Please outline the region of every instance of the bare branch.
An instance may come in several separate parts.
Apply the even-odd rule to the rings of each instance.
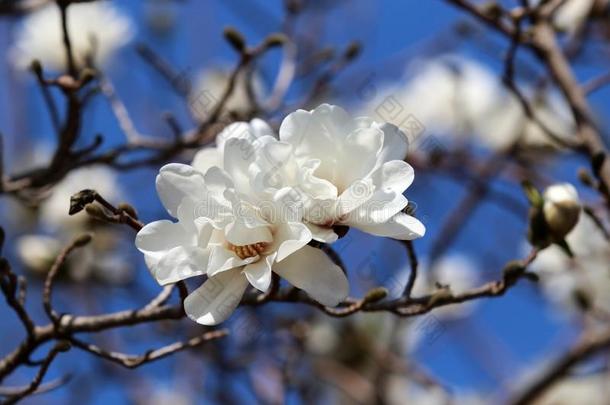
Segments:
[[[171,344],[154,350],[150,350],[141,355],[132,355],[106,350],[95,345],[84,342],[72,336],[69,341],[75,346],[90,353],[121,365],[127,368],[136,368],[163,358],[183,350],[197,347],[206,342],[221,338],[228,334],[228,330],[222,329],[220,330],[210,331],[186,341],[175,342]]]

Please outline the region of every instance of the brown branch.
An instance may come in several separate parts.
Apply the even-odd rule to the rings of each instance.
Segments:
[[[610,348],[610,331],[606,331],[605,333],[599,334],[593,337],[585,338],[550,366],[546,372],[534,380],[526,389],[510,402],[513,405],[524,405],[533,403],[533,401],[541,396],[544,392],[568,373],[572,367],[588,359],[594,355]]]
[[[6,405],[11,405],[16,403],[22,399],[35,392],[40,386],[52,362],[59,353],[67,351],[70,347],[69,343],[62,341],[58,341],[45,358],[36,375],[30,384],[30,385],[20,392],[6,399],[4,403]]]
[[[71,375],[66,375],[56,379],[47,383],[41,384],[39,386],[35,391],[28,395],[36,395],[46,393],[54,390],[66,384],[71,379]],[[7,397],[12,397],[18,395],[22,392],[28,388],[21,386],[19,387],[0,387],[0,396]]]
[[[532,275],[526,271],[528,266],[534,261],[538,253],[538,249],[533,249],[527,257],[521,261],[508,263],[504,270],[504,274],[501,280],[490,282],[481,286],[459,294],[454,294],[448,289],[442,289],[430,294],[419,297],[408,297],[402,296],[396,299],[384,300],[386,294],[376,289],[372,290],[362,299],[348,298],[337,307],[327,307],[319,303],[301,291],[288,290],[280,292],[267,301],[273,302],[290,303],[301,303],[318,308],[328,315],[336,317],[344,317],[360,311],[369,312],[390,312],[403,317],[411,317],[427,313],[444,306],[461,303],[477,299],[502,296],[522,278],[530,279]],[[257,295],[246,295],[242,301],[242,305],[260,305],[257,299]]]
[[[45,280],[43,292],[43,306],[48,317],[55,324],[59,322],[60,317],[52,307],[52,297],[54,282],[59,270],[65,263],[70,253],[76,249],[84,246],[90,242],[92,238],[92,234],[85,234],[76,238],[67,246],[59,254],[49,271]]]
[[[163,358],[183,350],[194,348],[199,346],[204,343],[221,338],[229,334],[225,328],[220,330],[210,331],[186,341],[180,341],[154,350],[150,350],[141,355],[133,355],[106,350],[95,345],[85,342],[73,337],[70,338],[70,342],[75,346],[94,355],[101,357],[131,369],[136,368]]]
[[[0,260],[0,289],[4,295],[7,303],[14,311],[23,325],[27,333],[27,341],[33,338],[35,326],[33,321],[28,314],[24,306],[25,296],[25,281],[18,278],[11,270],[8,261],[2,257]]]
[[[411,298],[411,294],[416,282],[418,267],[418,260],[414,248],[412,241],[405,241],[404,244],[407,250],[410,266],[411,271],[403,292],[403,296],[407,299]]]
[[[69,33],[67,17],[67,10],[71,0],[56,0],[57,5],[60,9],[61,21],[62,35],[63,43],[66,55],[66,64],[68,72],[72,77],[77,77],[77,69],[74,58],[71,41]]]

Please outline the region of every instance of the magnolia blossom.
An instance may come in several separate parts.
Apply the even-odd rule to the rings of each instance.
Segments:
[[[277,137],[265,122],[257,119],[230,125],[217,137],[217,147],[202,150],[195,157],[192,165],[170,164],[161,169],[156,183],[159,196],[168,211],[179,222],[159,221],[149,224],[140,231],[136,240],[154,277],[162,284],[174,283],[189,277],[206,274],[209,279],[185,300],[185,310],[192,319],[203,324],[216,324],[225,320],[236,307],[249,283],[261,291],[268,291],[273,271],[324,305],[335,306],[347,296],[348,286],[346,276],[322,251],[306,245],[313,239],[328,242],[338,239],[332,228],[337,225],[354,226],[373,234],[401,239],[413,239],[424,234],[425,228],[418,220],[402,212],[408,202],[402,193],[413,181],[413,169],[403,161],[407,148],[406,136],[394,126],[376,123],[366,118],[354,119],[337,106],[322,105],[312,111],[300,110],[285,117]]]
[[[88,57],[92,57],[96,64],[105,65],[119,48],[125,45],[132,37],[134,33],[131,21],[122,12],[109,2],[97,2],[91,2],[70,4],[67,10],[68,27],[74,56],[77,64],[84,65]],[[40,61],[45,68],[61,71],[66,68],[66,56],[63,40],[60,12],[56,4],[51,4],[25,18],[16,35],[15,43],[10,52],[10,57],[14,65],[21,69],[26,69],[35,59]]]
[[[260,179],[269,178],[268,173],[274,173],[278,178],[274,180],[280,184],[295,171],[291,166],[302,168],[298,176],[303,179],[302,186],[298,190],[303,196],[304,220],[312,231],[316,240],[331,242],[338,238],[331,228],[336,225],[355,227],[371,234],[405,240],[415,239],[424,235],[426,229],[420,221],[401,211],[409,204],[403,193],[414,180],[414,172],[411,166],[404,161],[408,147],[408,139],[395,125],[378,123],[366,117],[352,118],[341,107],[323,104],[311,111],[299,110],[288,115],[281,124],[278,143],[269,143],[264,146],[262,156],[270,156],[270,160],[276,163],[272,171],[264,170],[257,175]]]
[[[198,323],[212,325],[222,322],[234,311],[249,283],[260,291],[268,291],[273,271],[324,305],[335,306],[348,295],[348,284],[344,273],[322,251],[306,245],[311,241],[311,232],[301,222],[285,221],[252,204],[236,187],[240,187],[219,167],[211,167],[205,174],[190,165],[170,164],[162,168],[157,178],[157,191],[169,214],[178,219],[176,223],[165,220],[153,222],[145,226],[137,235],[136,245],[144,253],[148,267],[159,283],[167,284],[206,273],[209,280],[188,296],[184,303],[186,314]],[[228,144],[224,151],[224,166],[229,167],[239,159],[239,149]],[[282,209],[280,200],[268,201],[279,213]]]
[[[366,112],[401,127],[409,122],[408,116],[412,116],[421,123],[427,132],[461,141],[472,139],[494,150],[502,150],[517,141],[526,146],[557,146],[537,123],[527,117],[519,101],[502,83],[495,73],[479,62],[455,55],[446,55],[435,59],[419,61],[410,66],[405,83],[388,86],[379,92],[379,95],[369,102],[363,108]],[[521,92],[529,99],[534,115],[550,130],[559,137],[568,138],[573,132],[574,124],[568,105],[556,94],[533,89],[520,83]]]
[[[425,227],[415,218],[402,212],[409,202],[402,194],[415,178],[412,167],[402,160],[407,153],[408,141],[404,134],[391,124],[379,124],[366,117],[352,118],[340,107],[324,104],[311,111],[299,110],[287,116],[281,124],[278,140],[266,123],[256,119],[248,123],[236,123],[228,127],[218,137],[218,148],[205,149],[196,156],[193,165],[203,171],[214,165],[223,164],[245,193],[260,199],[280,198],[289,206],[300,212],[314,239],[323,242],[334,242],[337,238],[332,226],[338,225],[353,226],[371,234],[407,240],[424,236]],[[223,159],[222,150],[228,142],[236,152],[235,159]]]
[[[194,116],[201,121],[207,119],[222,97],[227,88],[231,74],[230,69],[214,68],[210,68],[202,71],[196,77],[191,93],[190,101],[189,105]],[[239,114],[244,114],[251,110],[252,106],[248,92],[248,79],[247,72],[243,71],[238,74],[235,85],[231,94],[225,104],[225,110]],[[254,97],[260,97],[264,92],[264,88],[262,80],[259,75],[254,72],[251,76],[251,84]]]

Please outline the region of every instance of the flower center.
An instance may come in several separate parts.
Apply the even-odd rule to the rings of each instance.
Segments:
[[[264,242],[259,242],[257,243],[241,246],[237,246],[230,243],[228,245],[229,250],[233,251],[240,259],[244,259],[257,256],[265,250],[268,244]]]

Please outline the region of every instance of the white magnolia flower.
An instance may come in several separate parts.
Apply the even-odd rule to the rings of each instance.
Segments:
[[[594,307],[610,312],[610,270],[608,266],[610,259],[610,245],[601,231],[589,216],[581,215],[579,220],[575,227],[565,238],[575,256],[572,260],[558,247],[553,245],[543,250],[532,264],[532,269],[540,274],[544,292],[552,301],[571,311],[575,310],[574,295],[577,291],[586,295]]]
[[[550,229],[557,238],[561,239],[571,231],[578,221],[581,208],[577,191],[573,185],[567,183],[553,185],[548,187],[543,194],[544,202],[543,209],[544,217]]]
[[[374,235],[409,240],[424,236],[425,226],[415,218],[402,212],[409,202],[402,194],[414,180],[414,172],[411,166],[403,161],[407,153],[408,139],[395,125],[378,123],[366,117],[352,118],[341,107],[323,104],[311,111],[299,110],[290,114],[283,120],[279,132],[279,142],[269,142],[262,145],[254,180],[270,189],[288,184],[292,192],[297,191],[304,209],[303,218],[312,231],[315,240],[331,242],[337,239],[332,227],[336,225],[355,227]]]
[[[205,174],[191,166],[179,164],[164,165],[157,178],[157,189],[159,196],[170,215],[178,219],[177,223],[165,220],[153,222],[145,226],[137,235],[136,245],[144,253],[148,267],[159,283],[167,284],[206,273],[209,279],[199,288],[188,296],[184,303],[186,314],[198,323],[210,325],[226,320],[236,307],[249,284],[262,291],[267,291],[270,285],[272,271],[306,292],[321,304],[335,306],[348,295],[348,282],[342,271],[320,250],[306,245],[311,241],[311,233],[305,225],[274,213],[285,212],[280,199],[266,201],[268,210],[263,209],[240,191],[248,167],[244,167],[240,142],[226,142],[223,152],[225,171],[217,167],[209,168]]]
[[[402,193],[412,183],[414,176],[412,167],[402,160],[406,154],[408,143],[405,135],[392,125],[376,123],[365,117],[353,119],[340,107],[324,104],[311,111],[299,110],[287,116],[280,127],[279,140],[267,124],[257,118],[249,123],[236,123],[229,126],[217,137],[217,148],[206,148],[196,155],[193,165],[203,172],[215,165],[223,168],[231,175],[240,191],[258,201],[281,199],[286,206],[294,209],[297,220],[303,219],[312,232],[315,240],[331,243],[338,238],[331,227],[338,225],[352,226],[375,235],[392,237],[398,239],[412,239],[423,236],[425,228],[417,219],[401,212],[409,203]],[[222,154],[227,144],[235,151],[231,160]]]
[[[191,93],[190,107],[194,116],[201,121],[207,119],[222,97],[228,85],[231,73],[229,69],[213,68],[202,70],[196,77]],[[232,92],[225,104],[225,110],[239,114],[244,114],[250,111],[252,107],[248,93],[247,82],[247,72],[242,71],[238,76]],[[256,98],[260,98],[264,93],[264,88],[262,80],[260,76],[254,72],[251,77],[253,94]]]
[[[88,57],[93,56],[95,63],[101,65],[107,64],[117,49],[125,45],[132,37],[134,33],[131,20],[110,2],[96,2],[70,4],[67,11],[69,32],[74,56],[77,64],[83,65]],[[45,68],[61,71],[66,69],[66,58],[63,40],[59,8],[55,4],[51,4],[27,16],[18,30],[14,46],[10,52],[10,57],[15,66],[21,69],[26,69],[34,59],[39,60]]]
[[[420,61],[411,66],[407,74],[408,78],[405,83],[386,87],[377,96],[363,107],[366,112],[403,128],[410,123],[409,116],[413,117],[422,124],[427,133],[463,140],[473,139],[493,150],[503,150],[518,139],[523,145],[534,146],[556,146],[539,126],[526,116],[518,100],[502,83],[495,72],[478,62],[455,55],[446,55],[435,59]],[[551,93],[540,93],[520,84],[522,93],[530,100],[535,116],[549,129],[559,136],[568,137],[573,133],[574,123],[567,105],[558,95]],[[422,134],[410,134],[410,136],[418,137]]]

